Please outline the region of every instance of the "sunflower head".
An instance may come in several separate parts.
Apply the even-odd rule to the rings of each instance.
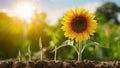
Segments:
[[[70,39],[75,39],[77,41],[88,40],[90,37],[90,35],[93,35],[97,26],[96,20],[94,20],[95,15],[94,17],[94,15],[90,13],[86,10],[84,8],[78,9],[78,7],[76,7],[75,11],[71,9],[72,10],[70,10],[64,15],[62,24],[63,24],[62,28],[64,32],[65,31],[64,35]]]

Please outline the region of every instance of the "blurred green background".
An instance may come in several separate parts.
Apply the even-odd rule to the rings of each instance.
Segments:
[[[23,58],[26,59],[27,59],[27,53],[28,45],[30,45],[30,49],[32,53],[32,58],[34,59],[38,59],[40,56],[39,51],[40,53],[39,45],[39,41],[40,37],[42,39],[44,59],[49,60],[53,60],[54,54],[52,51],[53,50],[55,46],[60,46],[64,41],[68,39],[64,37],[64,33],[61,29],[62,23],[61,25],[62,20],[62,16],[54,25],[47,24],[50,22],[46,20],[47,16],[46,12],[40,12],[40,13],[36,10],[34,11],[34,15],[32,18],[30,23],[29,24],[24,20],[22,20],[18,17],[13,17],[9,16],[6,12],[0,12],[0,60],[15,58],[18,56],[18,52],[20,49]],[[98,23],[98,26],[95,35],[90,38],[92,39],[88,40],[88,42],[90,41],[97,42],[101,45],[104,47],[94,46],[89,46],[84,50],[82,59],[106,60],[120,60],[120,20],[118,16],[119,13],[120,15],[120,7],[116,4],[113,2],[107,2],[97,8],[96,12],[94,13],[96,16],[95,20],[96,19]],[[72,60],[77,59],[77,55],[73,48],[69,47],[66,47],[59,49],[57,55],[57,59],[62,60]]]

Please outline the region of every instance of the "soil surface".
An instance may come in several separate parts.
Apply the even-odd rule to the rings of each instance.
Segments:
[[[30,61],[24,62],[20,61],[22,62],[14,61],[10,61],[4,62],[6,61],[2,62],[4,61],[0,62],[0,68],[120,68],[120,61],[94,61],[88,60],[84,60],[82,61],[55,61],[57,62],[53,61],[38,61],[34,62],[36,61]]]

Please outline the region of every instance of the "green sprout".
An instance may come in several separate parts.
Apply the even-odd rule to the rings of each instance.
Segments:
[[[56,61],[57,55],[57,47],[55,45],[54,57],[54,61]]]
[[[21,60],[22,55],[21,57],[21,51],[19,49],[18,54],[18,58],[17,56],[18,60],[18,61],[22,61]]]
[[[40,52],[40,59],[42,62],[43,58],[42,49],[42,42],[40,37],[39,42],[39,47],[41,51]]]
[[[31,54],[30,45],[28,45],[28,51],[29,61],[31,61]]]

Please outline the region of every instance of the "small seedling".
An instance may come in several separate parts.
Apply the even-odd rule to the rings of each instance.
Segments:
[[[29,61],[31,61],[31,54],[30,45],[28,45],[28,51]]]
[[[18,58],[17,56],[19,62],[20,61],[21,61],[22,56],[21,55],[21,51],[19,49],[18,54]]]
[[[58,60],[56,59],[57,57],[57,49],[55,45],[55,49],[54,53],[55,51],[54,56],[54,61]]]
[[[40,59],[42,62],[43,58],[42,49],[42,42],[40,37],[39,41],[39,45],[40,51]]]

